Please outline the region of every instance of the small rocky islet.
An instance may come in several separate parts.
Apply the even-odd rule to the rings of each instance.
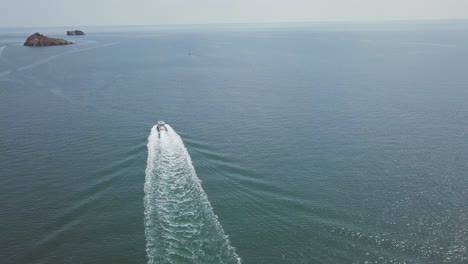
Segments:
[[[24,46],[38,47],[47,46],[66,45],[75,44],[72,42],[64,39],[47,37],[39,33],[34,33],[25,40]]]
[[[72,42],[64,39],[58,38],[54,38],[48,37],[37,32],[27,38],[24,44],[24,46],[36,47],[51,46],[64,45],[68,45],[75,44]],[[84,35],[86,34],[82,31],[78,30],[75,30],[71,31],[66,31],[67,35]]]
[[[81,35],[85,35],[85,33],[83,31],[79,30],[71,30],[73,31],[68,31],[66,32],[68,36],[69,35],[79,35],[77,36]]]

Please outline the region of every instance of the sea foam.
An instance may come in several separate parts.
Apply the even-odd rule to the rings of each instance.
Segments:
[[[169,131],[158,133],[156,126],[152,128],[148,141],[148,154],[146,174],[144,203],[145,209],[145,221],[146,249],[149,263],[240,263],[240,259],[225,234],[214,212],[197,176],[190,157],[181,139],[171,127],[166,125]]]

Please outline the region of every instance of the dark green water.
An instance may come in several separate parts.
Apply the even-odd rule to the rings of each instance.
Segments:
[[[220,244],[235,247],[227,256],[238,255],[244,263],[468,263],[468,23],[431,22],[427,25],[317,25],[301,27],[259,28],[89,28],[85,37],[70,37],[78,44],[64,47],[28,48],[21,46],[25,38],[38,29],[0,29],[0,263],[148,263],[148,234],[160,248],[150,253],[166,252],[164,246],[203,245],[197,255],[209,259],[219,253],[210,241],[184,233],[185,240],[179,244],[163,242],[178,228],[167,229],[164,237],[145,220],[146,202],[158,204],[161,192],[144,201],[150,130],[158,120],[165,120],[181,137],[197,173],[189,184],[202,180],[190,208],[205,208],[194,229],[208,226]],[[41,29],[43,33],[60,37],[63,29]],[[164,189],[168,197],[176,197],[169,187]],[[153,219],[167,219],[167,215],[156,214]],[[188,263],[182,257],[172,263]],[[170,213],[182,209],[172,207]]]

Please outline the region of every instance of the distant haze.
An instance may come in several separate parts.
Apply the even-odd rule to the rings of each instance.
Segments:
[[[160,24],[203,24],[226,23],[261,23],[323,21],[399,20],[430,19],[468,19],[468,0],[136,0],[132,1],[124,0],[84,0],[80,1],[58,0],[43,0],[39,1],[27,0],[1,0],[0,19],[0,27],[59,26],[145,25]]]

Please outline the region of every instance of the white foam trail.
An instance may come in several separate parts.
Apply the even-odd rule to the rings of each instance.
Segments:
[[[148,141],[148,157],[144,190],[146,250],[148,258],[148,263],[211,263],[215,264],[232,263],[240,264],[240,260],[224,232],[214,212],[197,176],[190,157],[181,139],[173,129],[167,125],[169,131],[158,134],[156,126],[152,128]]]

